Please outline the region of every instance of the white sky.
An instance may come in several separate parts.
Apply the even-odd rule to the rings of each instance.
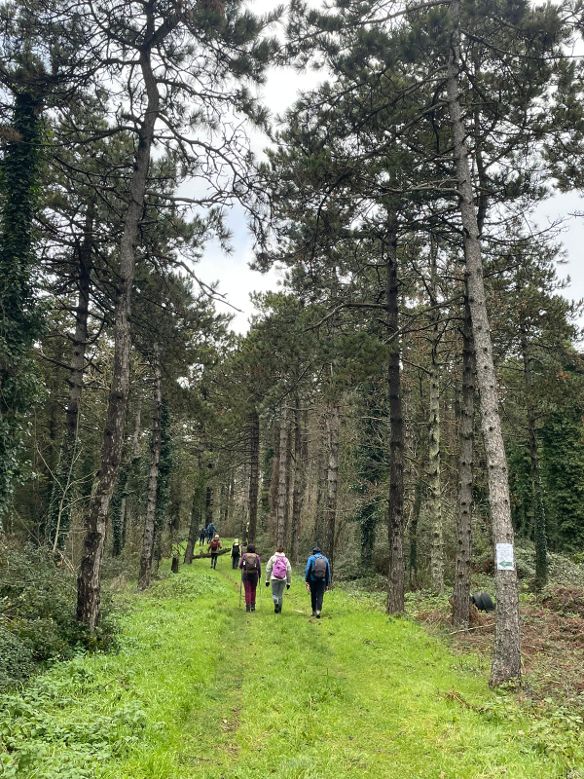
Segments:
[[[249,268],[249,263],[252,257],[252,238],[247,228],[245,217],[241,208],[233,208],[228,221],[233,234],[233,253],[227,256],[215,242],[209,243],[196,270],[201,279],[207,282],[219,281],[219,288],[231,305],[242,311],[237,313],[220,303],[216,303],[219,310],[232,311],[235,315],[232,325],[237,332],[247,332],[253,308],[250,298],[252,292],[276,289],[282,276],[281,272],[275,270],[262,274]],[[575,192],[564,194],[557,194],[538,206],[534,216],[534,227],[542,227],[559,220],[564,220],[562,238],[567,256],[566,262],[559,267],[559,275],[563,278],[570,277],[570,282],[563,293],[568,297],[574,299],[584,298],[584,264],[581,259],[584,246],[584,217],[573,216],[575,212],[584,212],[584,198]],[[300,74],[291,69],[271,69],[265,86],[260,93],[274,117],[283,113],[288,106],[292,105],[302,90],[309,89],[316,85],[324,76],[310,72]],[[273,0],[253,0],[253,10],[259,13],[270,10],[274,5]],[[256,134],[253,139],[254,150],[259,154],[269,141],[264,135]],[[318,4],[319,0],[313,0],[314,5]]]

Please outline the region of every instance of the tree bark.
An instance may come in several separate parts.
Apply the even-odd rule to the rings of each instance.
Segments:
[[[191,564],[194,556],[194,552],[196,543],[202,523],[202,504],[204,492],[204,486],[201,480],[201,475],[199,472],[194,488],[188,537],[184,560],[184,564]]]
[[[133,432],[129,455],[127,457],[127,462],[123,465],[114,494],[111,505],[112,521],[112,556],[120,556],[125,546],[128,518],[128,502],[130,495],[128,484],[132,482],[139,469],[140,453],[141,411],[141,399],[138,398]]]
[[[274,454],[272,460],[272,464],[270,480],[269,495],[269,514],[268,525],[270,530],[276,535],[277,521],[278,485],[280,450],[280,425],[279,421],[275,421],[273,430],[274,444]]]
[[[288,466],[288,420],[286,408],[284,409],[280,423],[278,475],[277,503],[276,508],[276,540],[277,546],[284,546],[286,541],[287,497],[286,482]]]
[[[138,585],[139,589],[144,590],[150,585],[154,552],[156,524],[156,509],[158,489],[161,443],[162,382],[159,358],[159,347],[155,343],[153,356],[154,378],[154,400],[152,421],[151,438],[150,464],[147,491],[147,501],[141,553]]]
[[[547,584],[548,576],[548,556],[546,518],[543,497],[536,428],[536,409],[533,401],[534,393],[531,368],[531,361],[526,333],[522,332],[521,337],[522,354],[524,369],[524,379],[530,464],[531,499],[534,517],[535,567],[535,575],[534,586],[536,591],[540,591]]]
[[[337,507],[340,433],[340,408],[336,403],[330,410],[326,417],[327,425],[327,456],[326,496],[324,508],[324,551],[329,560],[332,578],[334,571]]]
[[[300,538],[302,526],[302,512],[306,482],[305,433],[303,427],[299,405],[299,398],[296,398],[294,414],[294,484],[292,500],[292,512],[290,558],[295,563],[299,562]]]
[[[431,316],[432,331],[431,340],[431,353],[429,383],[428,461],[428,507],[431,520],[431,548],[430,559],[431,585],[434,592],[441,592],[444,587],[444,548],[441,485],[440,397],[438,353],[440,336],[439,327],[440,313],[438,308],[437,285],[437,243],[432,239],[430,253],[431,280],[430,285],[430,303],[433,308]]]
[[[131,337],[130,323],[131,305],[139,227],[143,215],[145,194],[155,126],[160,110],[160,100],[157,82],[152,68],[150,43],[146,43],[140,50],[139,62],[147,96],[147,106],[141,121],[128,201],[121,238],[114,326],[114,356],[112,377],[103,436],[100,467],[95,488],[86,517],[84,547],[77,585],[77,619],[93,632],[98,624],[100,607],[101,568],[106,532],[108,512],[121,460],[130,378],[130,359]],[[155,32],[155,21],[153,9],[148,8],[146,40],[150,42]]]
[[[465,294],[462,358],[463,362],[461,394],[458,406],[460,451],[458,461],[458,479],[457,544],[456,553],[452,619],[454,625],[460,627],[468,627],[470,616],[470,587],[472,535],[473,445],[475,377],[474,348],[468,294]]]
[[[319,429],[317,479],[316,504],[315,526],[314,533],[314,540],[317,545],[323,543],[323,539],[325,520],[328,452],[327,443],[327,415],[328,411],[327,408],[319,419]]]
[[[66,411],[66,430],[60,453],[56,479],[51,496],[49,524],[52,531],[51,541],[54,553],[57,548],[62,549],[70,526],[72,483],[74,481],[75,467],[78,454],[78,433],[88,337],[88,324],[94,240],[93,229],[95,206],[91,202],[88,207],[85,222],[83,239],[77,250],[78,270],[77,278],[78,296],[75,318],[75,330],[73,338],[73,350],[69,380],[69,396]]]
[[[460,65],[459,34],[460,0],[451,0],[449,11],[452,27],[447,77],[447,97],[451,123],[460,211],[463,230],[469,302],[475,348],[478,387],[480,396],[481,420],[487,460],[487,471],[493,540],[496,554],[497,545],[504,543],[513,545],[514,537],[511,519],[507,465],[498,406],[498,393],[483,275],[482,255],[468,152],[465,139],[465,130],[459,94],[459,71]],[[521,676],[520,634],[517,579],[516,565],[510,569],[497,569],[495,574],[497,601],[495,637],[491,677],[491,685],[497,685]]]
[[[254,408],[249,417],[250,455],[250,468],[248,497],[249,507],[248,543],[255,544],[257,528],[258,497],[259,481],[259,461],[260,439],[260,419],[257,409]]]
[[[390,340],[388,363],[388,388],[390,411],[389,499],[388,516],[389,560],[387,611],[391,614],[400,614],[404,612],[405,604],[404,523],[403,508],[404,478],[403,455],[403,428],[399,328],[399,294],[397,244],[397,215],[391,212],[388,216],[387,274],[386,302],[388,335]]]

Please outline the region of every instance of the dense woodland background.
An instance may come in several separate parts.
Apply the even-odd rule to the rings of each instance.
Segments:
[[[35,662],[71,652],[81,643],[107,645],[113,629],[101,583],[125,576],[145,588],[174,554],[189,563],[200,528],[212,521],[223,536],[255,540],[261,554],[282,542],[295,564],[318,542],[332,561],[335,581],[368,578],[371,589],[389,586],[388,611],[403,611],[403,589],[455,590],[453,620],[467,626],[472,574],[494,574],[493,540],[505,540],[488,505],[495,466],[508,489],[523,586],[540,593],[548,583],[551,551],[581,565],[584,559],[584,358],[579,346],[580,307],[562,293],[560,238],[555,227],[534,234],[528,213],[556,189],[580,189],[584,149],[580,47],[584,15],[580,3],[534,6],[521,0],[443,1],[415,4],[338,0],[325,12],[308,11],[299,1],[259,19],[236,0],[83,2],[21,0],[0,5],[2,124],[0,128],[0,298],[0,685],[26,677]],[[245,207],[256,241],[256,268],[286,267],[282,290],[256,296],[257,312],[246,335],[237,336],[215,304],[222,292],[199,281],[196,264],[212,237],[236,253],[224,221],[234,204]],[[478,403],[490,391],[474,368],[477,296],[468,286],[477,246],[491,327],[481,329],[492,347],[505,452],[496,466],[483,442],[495,425]],[[324,67],[328,76],[276,122],[254,96],[269,67],[293,63],[297,68]],[[263,163],[253,159],[247,137],[252,125],[268,132],[272,139]],[[493,681],[518,675],[518,666],[508,666]]]

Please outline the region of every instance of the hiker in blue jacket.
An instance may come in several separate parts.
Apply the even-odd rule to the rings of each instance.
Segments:
[[[305,571],[305,580],[307,589],[311,596],[312,616],[320,619],[324,594],[331,581],[331,574],[329,561],[322,553],[319,547],[315,547],[312,551],[312,555],[308,558]]]

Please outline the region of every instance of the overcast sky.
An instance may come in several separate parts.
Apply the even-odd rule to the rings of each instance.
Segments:
[[[229,225],[233,233],[233,253],[227,256],[216,243],[209,243],[196,270],[201,279],[207,282],[219,281],[219,288],[231,305],[242,311],[235,314],[232,327],[240,333],[247,330],[253,309],[250,299],[251,292],[276,289],[282,275],[275,270],[262,274],[249,268],[249,263],[252,257],[252,239],[248,231],[243,209],[234,207],[229,217]],[[565,221],[562,231],[562,241],[566,251],[566,262],[559,267],[561,277],[571,277],[564,294],[573,299],[584,298],[584,264],[581,259],[584,248],[584,218],[572,215],[576,212],[584,212],[584,200],[576,192],[565,194],[557,194],[538,206],[534,218],[534,230],[561,219]],[[274,117],[282,114],[295,100],[302,90],[312,88],[322,76],[312,73],[299,74],[291,69],[274,69],[269,74],[267,83],[260,93]],[[256,133],[253,138],[254,150],[261,155],[261,151],[268,143],[268,139]],[[269,10],[275,4],[270,0],[254,0],[253,9],[258,12]],[[218,309],[232,310],[218,302]]]

